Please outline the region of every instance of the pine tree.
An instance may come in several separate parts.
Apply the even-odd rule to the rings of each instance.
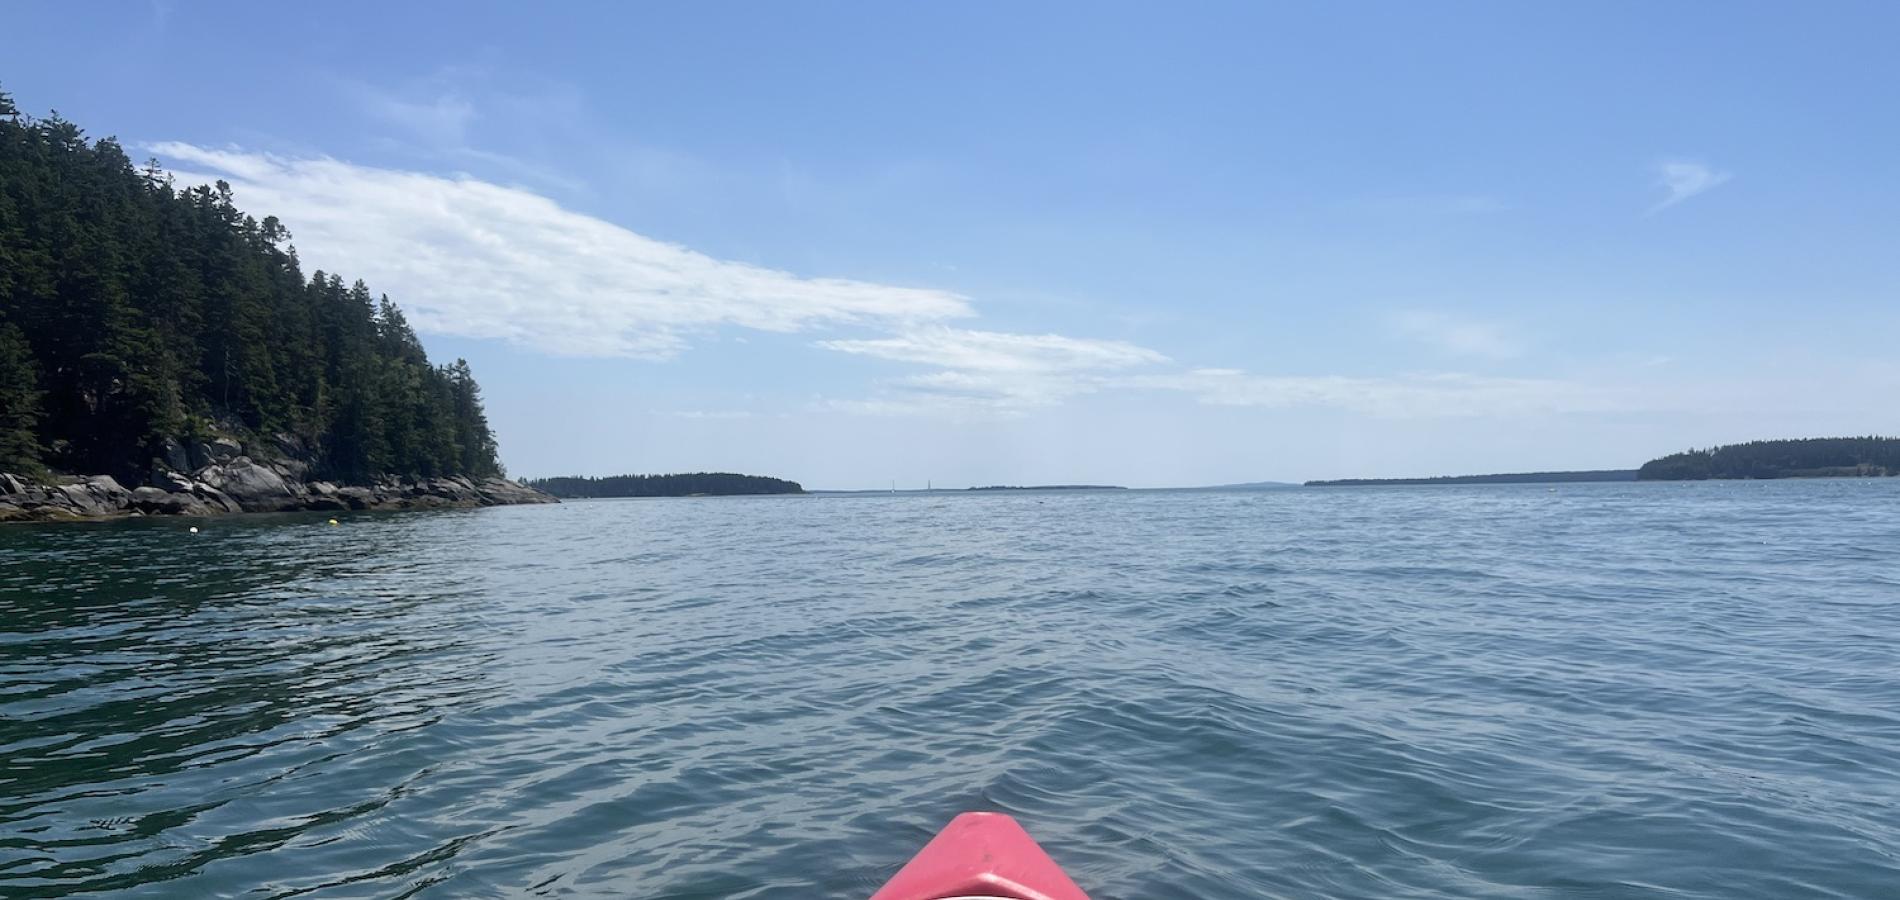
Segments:
[[[486,417],[479,387],[466,360],[459,357],[453,365],[447,368],[446,379],[451,388],[454,417],[454,445],[460,454],[455,466],[463,473],[475,476],[500,475],[494,438]]]
[[[498,472],[494,444],[467,364],[434,367],[397,303],[327,272],[303,277],[288,229],[274,217],[256,219],[240,211],[229,183],[179,189],[154,161],[136,168],[112,138],[93,141],[55,113],[42,120],[20,115],[11,97],[0,91],[0,470],[33,471],[42,463],[67,471],[139,477],[165,445],[220,430],[255,438],[283,432],[318,450],[316,475],[358,482],[392,474],[417,477]]]
[[[37,431],[40,409],[34,362],[22,334],[11,324],[0,322],[0,471],[37,476],[43,473]],[[0,95],[0,104],[4,103],[5,97]]]

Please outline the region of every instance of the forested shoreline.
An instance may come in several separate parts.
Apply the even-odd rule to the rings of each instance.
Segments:
[[[380,478],[492,477],[502,473],[475,379],[466,362],[432,365],[396,303],[334,273],[303,274],[287,227],[271,215],[258,219],[240,210],[228,184],[180,188],[154,161],[137,167],[114,138],[93,139],[55,113],[41,119],[24,115],[0,92],[0,471],[42,482],[59,473],[105,474],[125,483],[150,483],[158,469],[188,466],[185,449],[223,437],[262,448],[297,447],[311,477],[361,484]]]
[[[722,496],[789,494],[806,493],[798,482],[769,477],[716,472],[651,475],[625,475],[600,477],[568,476],[525,480],[525,485],[562,499],[642,497]]]
[[[1639,480],[1771,479],[1798,477],[1859,477],[1900,475],[1900,438],[1867,436],[1846,438],[1819,438],[1757,441],[1681,452],[1649,461],[1637,471]]]
[[[30,117],[0,91],[0,521],[294,510],[394,509],[546,502],[552,499],[504,479],[478,386],[465,360],[433,365],[396,302],[331,272],[304,276],[289,232],[275,217],[256,218],[241,211],[228,183],[181,188],[153,161],[137,167],[114,138],[91,139],[61,116]]]

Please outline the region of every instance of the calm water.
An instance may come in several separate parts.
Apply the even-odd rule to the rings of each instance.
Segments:
[[[0,529],[0,896],[862,898],[958,810],[1013,812],[1097,898],[1900,898],[1900,478],[1883,481],[1339,489],[1272,492],[902,496],[616,501],[458,512],[212,521],[198,536],[176,521]]]

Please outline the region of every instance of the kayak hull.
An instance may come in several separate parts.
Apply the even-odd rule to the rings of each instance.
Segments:
[[[873,896],[870,900],[1088,900],[1087,896],[1012,817],[998,813],[967,812],[957,816]]]

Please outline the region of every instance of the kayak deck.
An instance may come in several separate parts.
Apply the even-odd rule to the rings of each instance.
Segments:
[[[869,900],[1089,900],[1085,894],[1011,816],[999,813],[968,812],[958,815]]]

